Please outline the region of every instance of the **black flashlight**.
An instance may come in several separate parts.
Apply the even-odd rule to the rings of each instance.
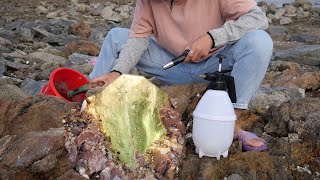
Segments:
[[[173,59],[172,61],[167,64],[163,66],[162,66],[165,70],[170,68],[184,61],[188,55],[188,54],[190,51],[190,49],[186,49],[183,54]]]

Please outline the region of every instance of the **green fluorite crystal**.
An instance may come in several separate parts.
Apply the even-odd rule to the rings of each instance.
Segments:
[[[101,120],[101,127],[106,136],[110,138],[112,150],[118,153],[121,161],[130,167],[135,167],[135,152],[145,153],[146,151],[154,141],[162,138],[166,135],[166,131],[161,121],[159,111],[161,107],[169,106],[169,100],[166,94],[142,76],[122,75],[102,91],[91,98],[91,102],[89,105],[89,113],[94,114],[97,118]]]

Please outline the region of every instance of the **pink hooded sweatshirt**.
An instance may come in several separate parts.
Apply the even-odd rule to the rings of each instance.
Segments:
[[[235,20],[246,13],[251,9],[256,6],[256,2],[253,0],[174,0],[173,3],[172,10],[170,7],[170,0],[137,0],[133,23],[132,24],[130,33],[130,37],[149,37],[150,35],[154,35],[158,43],[164,48],[175,55],[179,55],[195,40],[201,36],[204,35],[210,30],[222,27],[225,22],[231,20]]]

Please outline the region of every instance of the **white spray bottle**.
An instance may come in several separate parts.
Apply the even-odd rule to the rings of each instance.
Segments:
[[[200,76],[207,80],[211,81],[208,89],[203,96],[199,102],[193,114],[193,134],[192,132],[193,141],[196,147],[196,153],[198,153],[200,158],[204,156],[215,157],[219,160],[221,156],[226,157],[228,156],[228,150],[232,143],[233,139],[236,116],[232,103],[236,103],[236,95],[234,82],[234,78],[231,76],[225,75],[221,69],[222,61],[224,57],[223,55],[220,55],[219,60],[219,68],[218,72],[211,73],[207,73]]]

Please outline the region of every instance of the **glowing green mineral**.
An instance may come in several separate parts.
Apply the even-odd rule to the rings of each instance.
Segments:
[[[166,131],[160,119],[159,110],[163,107],[169,106],[168,96],[162,91],[142,76],[122,75],[102,91],[89,98],[90,102],[88,108],[89,113],[93,114],[97,119],[101,120],[101,127],[105,134],[111,141],[111,149],[118,154],[121,161],[130,167],[135,167],[135,152],[145,153],[153,142],[166,136]]]

